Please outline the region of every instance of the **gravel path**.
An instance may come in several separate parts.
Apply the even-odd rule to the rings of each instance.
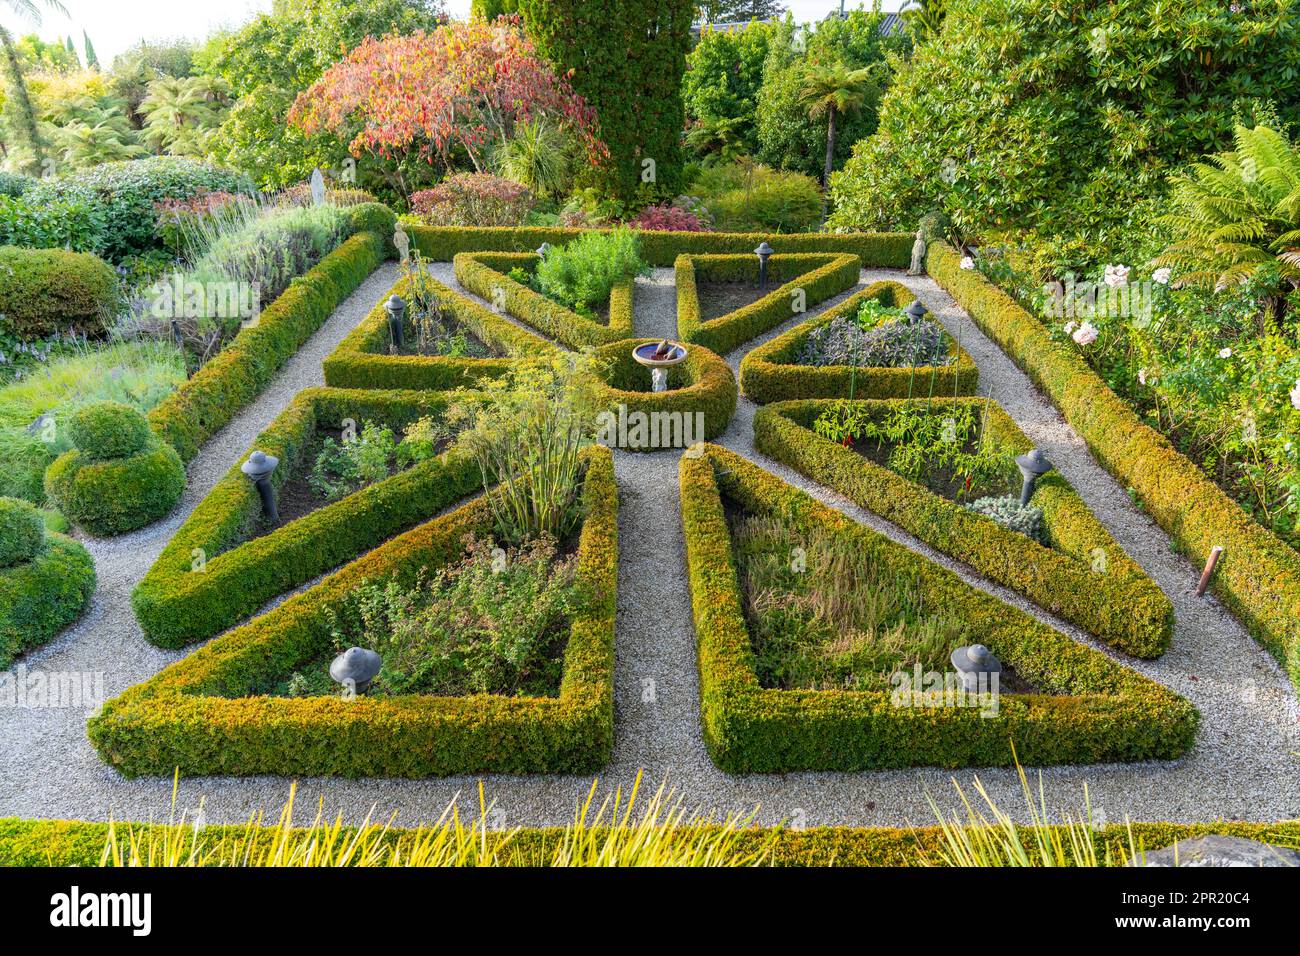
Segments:
[[[1149,571],[1174,602],[1178,622],[1173,647],[1159,662],[1124,662],[1189,697],[1204,715],[1198,747],[1181,762],[1047,768],[1041,774],[1049,806],[1079,811],[1087,788],[1095,818],[1173,820],[1300,818],[1300,709],[1280,668],[1214,600],[1191,595],[1197,572],[1171,551],[1167,539],[1094,461],[1047,401],[932,280],[864,271],[862,283],[886,277],[906,282],[962,342],[980,365],[982,384],[1058,466],[1129,553]],[[615,453],[620,493],[620,580],[616,648],[616,748],[613,763],[600,775],[603,786],[627,785],[642,768],[651,784],[667,780],[695,805],[722,812],[760,809],[759,820],[823,824],[892,825],[931,822],[927,791],[945,807],[956,807],[950,781],[979,777],[1004,810],[1024,807],[1014,770],[912,770],[735,777],[724,774],[710,763],[700,738],[694,639],[678,510],[677,452]],[[107,695],[114,695],[180,656],[146,644],[129,609],[129,592],[185,515],[298,389],[320,382],[320,361],[396,279],[388,265],[364,284],[298,354],[263,396],[206,446],[192,468],[193,479],[177,515],[129,538],[90,543],[102,578],[91,612],[83,622],[23,662],[33,670],[103,672]],[[171,780],[125,780],[102,764],[84,737],[84,711],[0,709],[0,815],[93,819],[164,817],[170,804]],[[299,805],[308,809],[323,796],[327,811],[358,821],[374,806],[403,825],[431,820],[458,794],[472,805],[478,778],[299,782]],[[486,788],[498,826],[564,823],[592,783],[589,777],[488,777]],[[1094,641],[1005,590],[981,581],[890,525],[753,452],[751,403],[744,399],[721,442],[863,523],[889,535],[1088,644]],[[178,808],[192,811],[202,800],[208,821],[240,821],[256,811],[277,811],[288,792],[287,779],[198,778],[182,781]],[[636,335],[660,337],[676,333],[672,270],[660,269],[636,286]],[[457,288],[449,263],[431,267],[439,280]],[[735,368],[747,348],[728,357]]]

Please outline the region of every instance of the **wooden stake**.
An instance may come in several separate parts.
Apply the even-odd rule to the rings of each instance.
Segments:
[[[1214,546],[1209,555],[1204,569],[1195,590],[1196,596],[1203,596],[1207,589],[1219,559],[1224,550],[1222,546]]]

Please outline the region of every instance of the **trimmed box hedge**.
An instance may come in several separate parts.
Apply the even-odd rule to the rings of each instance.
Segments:
[[[795,364],[794,360],[813,331],[839,318],[854,316],[865,301],[874,300],[886,306],[903,308],[916,297],[905,285],[890,280],[875,283],[836,306],[750,351],[740,364],[741,387],[747,397],[759,404],[797,399],[824,398],[903,398],[915,394],[972,395],[978,383],[978,369],[973,359],[957,341],[945,333],[954,362],[945,366],[889,367]]]
[[[680,478],[687,563],[698,645],[704,741],[716,765],[729,772],[848,771],[926,765],[952,767],[1013,764],[1012,744],[1025,765],[1174,759],[1188,752],[1194,741],[1200,714],[1181,696],[1063,635],[894,542],[854,522],[725,449],[707,445],[702,456],[681,458]],[[996,716],[984,717],[976,707],[894,707],[887,691],[765,689],[758,684],[722,496],[749,512],[820,524],[849,538],[876,564],[909,575],[927,595],[928,606],[958,614],[996,655],[1032,684],[1061,694],[1001,694]]]
[[[669,447],[686,447],[721,434],[734,416],[738,394],[735,377],[724,359],[700,346],[689,348],[686,360],[669,369],[669,390],[657,393],[649,390],[651,372],[633,359],[632,350],[641,345],[656,343],[658,339],[629,339],[602,347],[595,354],[603,369],[602,380],[594,384],[592,394],[598,413],[609,412],[628,423],[636,413],[645,414],[651,433],[660,432],[675,420],[662,418],[663,414],[680,416],[679,437],[688,428],[692,429],[691,441],[666,445],[654,440],[643,446],[638,443],[619,443],[614,446],[634,451],[651,451]],[[686,416],[703,413],[703,432],[695,433],[693,421],[686,425]]]
[[[853,254],[800,253],[771,255],[767,263],[767,279],[783,284],[756,301],[723,316],[707,321],[702,320],[697,288],[697,280],[758,282],[759,264],[755,256],[725,255],[681,255],[675,262],[678,333],[683,341],[702,345],[723,356],[751,339],[778,326],[796,316],[795,292],[802,291],[802,308],[809,308],[858,284],[861,267],[859,258]]]
[[[388,257],[392,239],[366,230],[350,237],[308,272],[297,279],[263,311],[255,324],[250,324],[182,386],[148,414],[152,428],[188,463],[206,440],[223,427],[261,392],[284,364],[349,295]]]
[[[811,428],[821,414],[845,402],[809,400],[773,404],[757,410],[753,423],[756,449],[902,528],[933,547],[965,563],[989,579],[1021,593],[1046,610],[1072,622],[1117,649],[1142,658],[1155,658],[1170,648],[1174,626],[1173,605],[1150,577],[1126,554],[1060,473],[1052,472],[1038,480],[1031,503],[1041,509],[1051,549],[939,495],[848,448],[816,434]],[[935,415],[960,403],[988,413],[986,439],[1018,456],[1034,446],[998,404],[981,398],[944,399],[935,403]],[[880,419],[907,400],[870,400],[847,403]],[[1105,572],[1093,570],[1100,562]]]
[[[866,827],[751,828],[736,835],[738,853],[747,853],[766,848],[770,854],[765,863],[776,867],[907,867],[939,865],[945,841],[942,829],[933,827]],[[0,865],[28,867],[100,867],[110,830],[109,823],[63,820],[0,818]],[[1131,843],[1148,853],[1180,841],[1218,833],[1283,846],[1300,847],[1300,820],[1271,823],[1217,821],[1209,823],[1132,822],[1093,828],[1090,832],[1098,861],[1105,861],[1108,850],[1113,865],[1122,865]],[[501,866],[545,866],[565,836],[563,828],[513,829]],[[206,846],[227,842],[250,846],[252,856],[260,856],[284,835],[274,826],[209,825],[202,830]],[[388,828],[379,841],[385,845],[413,844],[421,832],[410,828]],[[125,844],[129,832],[160,831],[166,825],[118,822],[114,826],[119,845]],[[194,827],[187,823],[171,825],[172,837],[190,844]],[[1060,842],[1067,854],[1072,854],[1069,832],[1059,827]],[[345,843],[358,831],[344,826],[339,836]],[[1035,844],[1028,827],[1021,828],[1024,845]],[[593,829],[593,837],[600,841],[605,830]],[[468,816],[462,804],[462,819]]]
[[[487,301],[500,305],[509,315],[569,348],[578,349],[598,346],[630,337],[633,333],[633,311],[634,279],[627,279],[615,284],[610,294],[608,325],[582,316],[510,277],[507,273],[514,268],[530,268],[540,258],[534,253],[464,253],[454,257],[454,274],[461,285]]]
[[[946,244],[931,244],[926,266],[930,274],[951,293],[985,333],[1002,348],[1052,400],[1067,421],[1086,442],[1099,463],[1134,493],[1145,509],[1197,566],[1203,563],[1214,546],[1224,547],[1211,586],[1216,596],[1243,621],[1254,638],[1281,661],[1300,690],[1300,554],[1256,522],[1160,434],[1142,422],[1135,412],[1098,377],[1072,347],[1053,340],[1044,325],[977,271],[960,269],[960,254]]]
[[[21,338],[43,338],[59,333],[81,333],[95,337],[102,336],[111,324],[121,298],[117,276],[112,267],[94,254],[57,249],[32,249],[0,245],[0,327]]]
[[[641,256],[654,267],[672,267],[680,254],[729,254],[753,256],[760,243],[768,241],[778,253],[836,253],[857,255],[866,268],[907,268],[910,262],[914,233],[810,233],[788,234],[759,233],[685,232],[646,230],[638,233]],[[457,254],[471,252],[534,252],[544,242],[560,246],[591,230],[553,227],[444,227],[407,224],[403,226],[420,252],[432,261],[452,261]]]
[[[180,647],[215,635],[252,615],[269,601],[353,559],[482,487],[478,466],[464,456],[449,454],[421,463],[257,537],[251,537],[261,519],[261,503],[255,487],[240,471],[240,465],[256,449],[281,459],[271,479],[278,493],[284,483],[314,466],[308,455],[321,428],[340,428],[349,417],[360,427],[369,422],[400,429],[426,415],[441,416],[452,400],[444,394],[413,391],[373,391],[314,388],[300,393],[253,443],[187,518],[131,595],[134,611],[147,639],[162,647]]]
[[[254,620],[222,636],[111,701],[87,723],[90,740],[105,761],[127,775],[247,775],[251,774],[409,777],[479,773],[591,773],[608,763],[613,743],[613,643],[616,607],[618,494],[610,451],[595,446],[584,451],[586,470],[582,493],[585,516],[579,543],[577,580],[589,600],[572,621],[559,696],[540,698],[495,696],[442,697],[429,695],[345,699],[340,697],[291,698],[260,696],[268,685],[315,659],[332,647],[330,615],[362,581],[396,577],[409,586],[421,570],[455,561],[463,552],[464,535],[491,533],[491,508],[483,497],[400,535]]]
[[[41,526],[36,552],[29,557],[0,568],[0,670],[6,670],[19,655],[48,642],[80,618],[89,605],[96,586],[96,571],[92,557],[83,545],[61,534],[48,532]]]
[[[323,362],[326,385],[342,388],[422,389],[439,390],[471,387],[481,380],[500,378],[521,359],[550,357],[558,353],[558,348],[535,333],[512,322],[431,278],[422,283],[422,288],[432,290],[440,306],[485,344],[507,356],[503,358],[476,358],[389,354],[391,335],[383,303],[392,293],[412,301],[411,278],[402,278]]]

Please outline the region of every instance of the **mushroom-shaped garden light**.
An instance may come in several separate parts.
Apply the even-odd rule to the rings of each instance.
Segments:
[[[766,287],[767,273],[767,260],[775,251],[765,239],[754,251],[759,260],[759,288],[762,289]]]
[[[1042,475],[1052,471],[1055,466],[1036,448],[1014,459],[1022,475],[1023,481],[1020,502],[1021,507],[1027,506],[1033,494],[1036,481]]]
[[[403,347],[403,338],[404,318],[407,304],[400,296],[393,294],[384,304],[384,308],[387,313],[391,341],[395,351],[401,351]]]
[[[969,693],[979,692],[983,683],[983,690],[993,690],[992,678],[987,675],[1000,674],[1003,666],[987,647],[981,644],[959,647],[951,653],[950,660],[959,673],[965,690]]]
[[[241,471],[253,482],[259,493],[264,514],[271,524],[279,524],[279,518],[275,500],[274,490],[270,481],[270,477],[280,461],[277,457],[266,454],[260,450],[255,450],[241,466]]]
[[[354,646],[337,656],[332,662],[329,669],[332,679],[347,689],[358,694],[365,694],[374,678],[379,674],[382,664],[382,658],[378,653],[368,649]]]

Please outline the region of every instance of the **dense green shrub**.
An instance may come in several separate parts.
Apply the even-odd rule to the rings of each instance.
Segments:
[[[535,276],[538,289],[549,298],[573,309],[580,314],[589,313],[607,304],[615,285],[649,273],[649,268],[641,258],[637,233],[621,227],[609,233],[588,233],[561,247],[551,249],[536,263]]]
[[[770,231],[797,233],[815,230],[820,220],[822,195],[816,180],[802,172],[781,172],[762,165],[730,163],[706,169],[691,187],[691,192],[709,211],[718,230],[732,232]]]
[[[0,244],[42,249],[64,248],[80,252],[100,252],[102,239],[101,216],[98,209],[84,201],[61,202],[38,200],[25,196],[0,195]]]
[[[59,332],[81,332],[93,335],[102,334],[114,315],[120,296],[117,278],[112,268],[95,255],[58,249],[29,249],[4,245],[0,250],[0,326],[21,338],[44,338]]]
[[[1215,0],[1180,0],[1162,5],[1157,15],[1148,0],[1120,0],[1105,4],[1040,0],[974,0],[949,6],[942,32],[919,45],[882,101],[879,131],[859,143],[841,175],[833,180],[834,226],[846,228],[913,227],[925,212],[941,207],[964,233],[979,237],[987,231],[1010,226],[1061,242],[1084,241],[1094,262],[1109,250],[1129,248],[1140,224],[1166,191],[1166,174],[1206,151],[1229,147],[1234,120],[1265,116],[1271,103],[1288,125],[1300,119],[1300,26],[1292,0],[1274,0],[1234,6]]]
[[[81,438],[86,447],[76,447],[54,461],[45,474],[46,493],[72,522],[97,535],[113,535],[135,530],[167,514],[178,501],[187,482],[184,468],[176,451],[153,434],[140,411],[115,403],[100,403],[78,410],[68,425],[74,444]]]
[[[31,503],[14,498],[0,497],[0,568],[5,568],[18,563],[32,560],[44,546],[45,536],[45,523],[40,511]]]
[[[0,195],[12,197],[20,196],[36,182],[36,178],[28,176],[0,170]]]
[[[695,7],[693,0],[662,0],[652,3],[624,0],[612,6],[608,0],[518,0],[526,31],[542,55],[563,72],[572,70],[571,83],[599,115],[600,137],[612,154],[606,164],[594,172],[605,194],[628,203],[640,195],[649,200],[672,197],[682,190],[681,131],[685,122],[681,88]],[[653,163],[653,179],[648,179],[647,159]]]
[[[771,23],[755,22],[722,31],[706,25],[687,59],[688,70],[683,79],[682,95],[688,116],[716,131],[721,123],[731,123],[728,139],[732,149],[752,154],[758,147],[756,109],[770,40],[776,28]]]
[[[431,189],[415,192],[411,198],[411,212],[432,225],[467,226],[516,226],[521,224],[535,201],[530,191],[517,182],[487,173],[462,173],[448,177]]]
[[[96,578],[93,559],[82,545],[60,534],[47,533],[39,550],[31,559],[0,568],[0,670],[5,670],[20,653],[43,644],[79,618],[87,606],[95,588]]]
[[[99,236],[94,249],[111,262],[118,262],[128,257],[160,249],[161,242],[156,230],[155,204],[166,200],[187,199],[209,191],[250,192],[253,185],[245,175],[192,160],[175,157],[152,157],[145,159],[104,164],[85,171],[40,181],[24,194],[23,201],[36,205],[60,202],[85,204],[93,209]]]
[[[144,450],[150,442],[151,436],[147,421],[139,411],[125,404],[107,401],[87,406],[73,414],[67,425],[71,441],[87,461],[98,461],[134,455]]]

